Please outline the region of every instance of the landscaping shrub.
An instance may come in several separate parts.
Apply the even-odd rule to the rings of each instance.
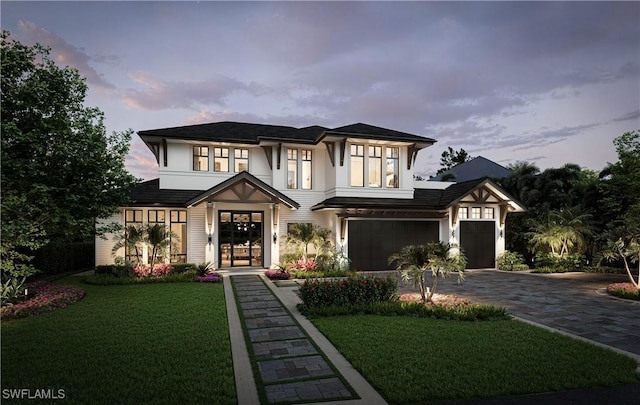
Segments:
[[[119,265],[113,264],[115,265],[102,265],[96,266],[95,271],[95,275],[110,275],[116,277],[131,277],[134,275],[132,266],[128,265]]]
[[[213,283],[218,282],[222,280],[222,276],[219,273],[215,272],[210,272],[212,273],[208,273],[205,275],[196,275],[194,281],[199,282],[208,282]]]
[[[587,266],[587,260],[585,256],[580,254],[577,254],[566,257],[562,257],[551,254],[537,254],[534,261],[534,265],[536,269],[547,267],[556,269],[556,271],[535,271],[538,272],[561,272],[582,271],[583,268]]]
[[[170,264],[161,263],[153,266],[141,264],[136,264],[133,268],[134,274],[138,277],[161,277],[170,274],[172,269],[172,265]]]
[[[353,277],[356,273],[352,271],[346,270],[332,270],[330,271],[290,271],[292,278],[303,279],[330,278],[347,277]]]
[[[327,280],[323,281],[315,279],[311,280],[307,279],[299,289],[299,295],[302,301],[303,305],[310,307],[368,303],[386,301],[395,299],[398,287],[396,279],[389,276],[387,277],[350,277],[346,279],[336,280]]]
[[[34,252],[33,255],[32,265],[46,275],[51,275],[93,268],[95,261],[95,249],[93,241],[79,242],[51,241],[51,242]]]
[[[508,271],[518,271],[527,270],[530,268],[524,262],[524,257],[519,253],[506,250],[500,254],[497,258],[497,266],[499,270]]]
[[[91,276],[87,276],[83,277],[82,281],[88,284],[97,285],[118,285],[137,284],[160,283],[187,282],[193,282],[196,276],[195,270],[190,270],[180,273],[173,273],[159,277],[121,277],[110,274],[98,274]]]
[[[60,308],[64,308],[78,301],[84,297],[85,291],[69,286],[59,285],[41,281],[38,281],[33,283],[27,284],[28,295],[25,300],[17,303],[1,307],[1,319],[4,321],[53,311]]]
[[[633,284],[629,283],[615,283],[608,285],[607,290],[608,293],[617,297],[628,299],[636,300],[640,300],[640,289],[636,288]]]
[[[351,304],[324,306],[307,306],[300,304],[298,307],[302,314],[308,317],[322,317],[356,315],[408,316],[415,317],[469,321],[502,320],[511,318],[504,308],[487,305],[472,304],[450,305],[439,303],[428,303],[397,301],[386,301],[384,302],[375,302]]]
[[[172,263],[173,268],[172,271],[174,273],[183,273],[183,272],[196,270],[196,265],[192,263]]]
[[[269,279],[276,280],[287,280],[291,278],[291,274],[285,270],[283,269],[270,269],[266,271],[265,270],[265,274]]]

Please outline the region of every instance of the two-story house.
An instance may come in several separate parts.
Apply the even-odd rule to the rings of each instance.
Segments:
[[[435,143],[434,139],[359,123],[333,129],[316,126],[302,128],[234,122],[215,123],[142,131],[138,134],[154,154],[159,166],[159,178],[139,184],[132,192],[132,203],[108,220],[125,225],[148,223],[167,224],[180,239],[169,255],[174,262],[212,262],[216,268],[269,267],[279,262],[289,224],[300,222],[311,223],[331,230],[332,241],[350,257],[354,270],[388,270],[387,258],[406,245],[441,240],[463,248],[469,260],[468,268],[494,268],[496,256],[504,250],[504,230],[506,214],[525,209],[491,180],[484,178],[458,183],[414,181],[413,166],[418,151]],[[112,240],[96,239],[96,264],[113,263]],[[118,255],[123,257],[130,254],[123,249]]]

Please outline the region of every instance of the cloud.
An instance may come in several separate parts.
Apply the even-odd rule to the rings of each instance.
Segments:
[[[108,90],[112,90],[116,87],[108,81],[90,65],[90,62],[103,62],[108,61],[114,64],[118,59],[114,56],[89,56],[83,49],[75,47],[56,34],[39,27],[34,23],[27,21],[20,21],[17,26],[23,34],[27,37],[30,42],[37,43],[50,47],[53,58],[57,63],[63,66],[70,66],[77,69],[81,76],[85,77],[88,83]]]
[[[275,125],[291,126],[299,128],[314,125],[323,125],[316,117],[305,115],[270,115],[262,116],[251,113],[244,113],[229,111],[223,111],[201,110],[196,114],[188,117],[183,124],[188,125],[225,121],[240,122],[246,122]]]
[[[640,109],[633,111],[619,117],[611,120],[613,122],[617,122],[631,120],[640,120]]]
[[[159,110],[176,108],[193,109],[200,105],[225,105],[225,99],[232,94],[239,92],[246,92],[253,95],[261,95],[266,91],[264,87],[255,83],[244,83],[236,79],[220,74],[215,74],[208,79],[197,81],[175,81],[165,80],[146,72],[129,73],[129,78],[142,89],[130,89],[125,92],[124,99],[127,106],[134,109]]]
[[[129,172],[136,177],[143,178],[144,180],[148,180],[156,178],[159,176],[159,168],[156,160],[153,154],[143,142],[137,137],[131,142],[129,153],[125,159],[125,165]]]

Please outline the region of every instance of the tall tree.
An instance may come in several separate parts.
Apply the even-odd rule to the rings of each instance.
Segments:
[[[74,68],[58,67],[49,55],[49,49],[40,45],[26,46],[11,37],[9,32],[3,30],[1,36],[1,137],[2,227],[2,264],[3,278],[12,271],[28,268],[29,252],[41,247],[53,238],[64,240],[81,239],[94,233],[95,218],[105,218],[126,203],[129,189],[137,180],[127,172],[123,163],[129,147],[132,131],[108,135],[105,130],[103,113],[97,108],[90,108],[83,105],[87,90],[85,81]]]
[[[473,159],[462,147],[459,151],[452,150],[454,149],[448,146],[448,149],[442,152],[441,157],[441,168],[437,172],[438,175],[448,170],[457,165]]]

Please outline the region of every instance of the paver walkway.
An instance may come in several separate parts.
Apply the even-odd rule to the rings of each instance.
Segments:
[[[262,385],[263,391],[258,393],[261,402],[270,403],[288,403],[356,400],[352,403],[357,403],[360,397],[332,363],[332,359],[321,351],[314,341],[280,300],[276,296],[278,290],[273,290],[266,284],[271,282],[258,275],[231,275],[236,299],[240,326],[244,326],[246,343],[249,352],[253,354],[252,367],[256,378],[262,384],[257,384],[259,390]],[[250,373],[251,369],[244,368],[244,373]],[[258,398],[244,400],[250,403]]]

